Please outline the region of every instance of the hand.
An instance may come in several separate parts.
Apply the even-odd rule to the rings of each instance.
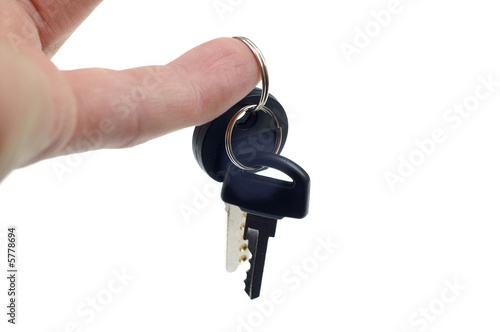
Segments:
[[[218,116],[246,95],[259,82],[259,71],[252,53],[241,41],[228,38],[217,39],[198,46],[167,65],[138,68],[121,71],[102,69],[88,69],[69,71],[59,71],[50,60],[70,35],[101,1],[95,0],[0,0],[0,181],[13,169],[31,164],[41,160],[65,154],[103,148],[120,148],[133,146],[184,127],[205,123]]]

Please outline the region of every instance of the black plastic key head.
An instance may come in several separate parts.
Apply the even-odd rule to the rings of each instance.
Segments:
[[[272,116],[262,111],[250,111],[244,114],[236,123],[232,131],[232,147],[236,158],[245,165],[249,163],[254,159],[256,154],[262,152],[272,152],[276,142],[277,136],[276,121],[277,120],[281,129],[281,144],[278,154],[286,142],[288,131],[288,120],[284,108],[273,95],[269,95],[266,107],[270,109],[276,118],[275,121]],[[192,144],[195,157],[199,165],[210,177],[219,182],[223,181],[228,169],[232,164],[226,151],[225,137],[228,126],[233,116],[241,109],[246,106],[258,104],[262,90],[256,87],[253,91],[223,114],[214,120],[201,126],[197,126],[194,131]]]
[[[269,218],[280,219],[284,217],[299,218],[303,218],[308,214],[310,183],[310,179],[306,171],[294,162],[282,156],[267,152],[256,154],[252,161],[252,167],[262,166],[272,168],[281,171],[290,177],[294,182],[285,181],[264,176],[251,172],[240,169],[235,166],[231,166],[228,171],[224,180],[221,195],[223,201],[227,203],[239,206],[243,211]]]

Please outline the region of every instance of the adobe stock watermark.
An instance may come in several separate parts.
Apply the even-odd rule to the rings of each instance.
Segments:
[[[188,202],[183,202],[178,205],[178,209],[181,216],[183,222],[188,225],[193,223],[195,219],[204,211],[209,208],[214,200],[219,199],[220,201],[221,184],[215,181],[211,181],[206,183],[203,187],[197,188],[192,188],[192,195]]]
[[[65,324],[63,328],[58,331],[62,332],[81,332],[85,331],[87,326],[90,324],[110,306],[116,298],[120,296],[129,285],[135,278],[135,277],[127,273],[124,267],[121,271],[111,270],[111,277],[104,288],[87,297],[79,304],[77,306],[75,310],[76,317]]]
[[[272,289],[268,298],[261,297],[252,301],[254,309],[244,317],[239,316],[236,328],[236,332],[253,332],[257,330],[275,313],[277,308],[287,302],[291,298],[290,294],[297,292],[306,281],[318,270],[319,266],[329,260],[340,246],[338,242],[332,240],[330,236],[325,237],[318,237],[316,240],[316,246],[313,251],[298,264],[294,264],[281,275],[282,284],[287,287]]]
[[[365,23],[363,27],[357,26],[354,27],[354,35],[351,42],[342,41],[339,45],[341,51],[345,58],[347,63],[350,64],[353,60],[353,56],[358,55],[371,44],[373,40],[379,36],[384,30],[388,28],[393,21],[395,17],[401,14],[405,8],[401,0],[390,0],[387,4],[385,9],[373,10],[370,13],[370,19]]]
[[[221,21],[224,21],[225,19],[226,14],[232,12],[244,2],[246,0],[214,0],[212,4],[213,7],[218,16]]]
[[[491,98],[497,91],[500,86],[500,81],[494,80],[492,73],[487,76],[478,76],[479,83],[474,89],[472,93],[468,95],[459,102],[455,103],[443,112],[442,117],[442,122],[451,129],[446,130],[444,126],[438,126],[432,129],[429,136],[415,140],[415,147],[404,156],[400,155],[397,158],[397,165],[394,171],[385,171],[383,175],[386,182],[389,188],[392,192],[396,191],[398,185],[405,183],[431,156],[435,154],[441,144],[447,141],[451,133],[450,130],[457,131],[463,126],[465,120],[469,119],[473,114],[479,110],[481,103]]]
[[[445,278],[444,283],[445,287],[440,291],[438,296],[434,298],[427,303],[418,307],[408,318],[408,323],[411,327],[407,329],[400,330],[399,332],[409,332],[411,331],[424,332],[428,330],[432,324],[436,322],[442,315],[446,313],[450,306],[457,301],[457,300],[467,288],[466,285],[460,283],[456,277],[452,281]]]
[[[105,137],[114,133],[122,122],[131,116],[137,109],[142,101],[146,99],[148,93],[156,89],[162,82],[162,80],[159,74],[161,70],[162,66],[150,66],[145,69],[146,73],[142,79],[141,84],[135,86],[127,93],[122,94],[112,105],[113,116],[101,120],[96,128],[90,130],[85,128],[80,134],[79,137],[73,145],[67,147],[64,151],[65,156],[57,158],[52,161],[51,166],[59,182],[63,181],[65,176],[74,172],[84,161],[85,157],[83,153],[93,150],[103,145]]]

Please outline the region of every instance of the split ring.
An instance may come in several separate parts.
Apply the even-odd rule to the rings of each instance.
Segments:
[[[234,114],[227,127],[225,137],[225,146],[228,157],[234,165],[244,170],[255,171],[262,169],[264,167],[257,168],[245,166],[235,156],[232,146],[232,133],[240,115],[247,111],[263,111],[272,116],[276,124],[276,142],[273,151],[274,154],[278,153],[282,142],[282,130],[279,124],[279,122],[275,114],[270,109],[265,106],[269,96],[269,76],[264,56],[258,47],[249,39],[245,37],[232,37],[245,43],[253,53],[260,67],[262,80],[262,91],[259,103],[256,105],[250,105],[242,108]]]
[[[261,97],[259,103],[255,109],[255,111],[259,111],[264,107],[267,102],[269,95],[269,76],[265,59],[262,53],[258,47],[249,39],[245,37],[232,37],[239,40],[243,42],[250,48],[259,64],[261,72],[262,82],[262,90]]]
[[[227,154],[232,163],[236,166],[244,170],[255,171],[265,168],[263,167],[258,168],[250,167],[246,166],[239,161],[236,157],[232,148],[232,133],[237,121],[241,114],[247,111],[256,111],[257,105],[250,105],[242,108],[237,112],[233,116],[230,121],[227,128],[225,136],[225,145]],[[276,154],[280,149],[282,141],[282,129],[279,124],[279,121],[274,113],[267,107],[263,106],[261,110],[268,114],[272,116],[276,124],[276,140],[274,148],[272,153]]]

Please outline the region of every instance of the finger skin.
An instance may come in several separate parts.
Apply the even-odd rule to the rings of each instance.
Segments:
[[[31,164],[41,160],[61,155],[103,148],[120,148],[133,146],[182,128],[208,122],[224,112],[250,92],[260,79],[259,69],[253,54],[243,42],[229,38],[220,38],[196,47],[165,66],[144,67],[120,71],[101,69],[86,69],[62,72],[58,70],[41,51],[27,47],[16,52],[10,51],[8,43],[0,43],[0,62],[10,69],[0,79],[0,87],[4,90],[0,95],[0,180],[12,169]]]
[[[12,169],[38,161],[45,152],[61,149],[70,138],[76,125],[76,105],[72,92],[62,74],[47,58],[40,50],[27,46],[13,47],[8,40],[0,39],[0,93],[0,181]]]
[[[42,50],[50,57],[54,55],[57,51],[82,22],[83,22],[103,0],[14,0],[26,11],[39,34],[39,38]],[[17,30],[20,31],[26,28],[22,27]]]
[[[122,71],[115,71],[103,69],[89,69],[60,72],[49,59],[78,26],[95,8],[102,0],[0,0],[0,181],[14,168],[22,167],[50,157],[101,148],[116,148],[132,146],[184,127],[205,123],[220,115],[248,93],[258,83],[260,76],[257,64],[250,50],[240,41],[227,38],[216,39],[193,49],[167,65],[138,68]]]
[[[117,71],[102,69],[88,69],[65,72],[76,99],[78,118],[75,134],[70,143],[74,145],[84,138],[88,138],[90,131],[100,138],[93,148],[119,148],[133,146],[181,128],[205,123],[217,117],[249,93],[259,80],[260,76],[256,61],[247,46],[240,41],[229,38],[221,38],[206,43],[195,48],[165,66],[156,66]],[[100,130],[102,135],[95,132]]]

